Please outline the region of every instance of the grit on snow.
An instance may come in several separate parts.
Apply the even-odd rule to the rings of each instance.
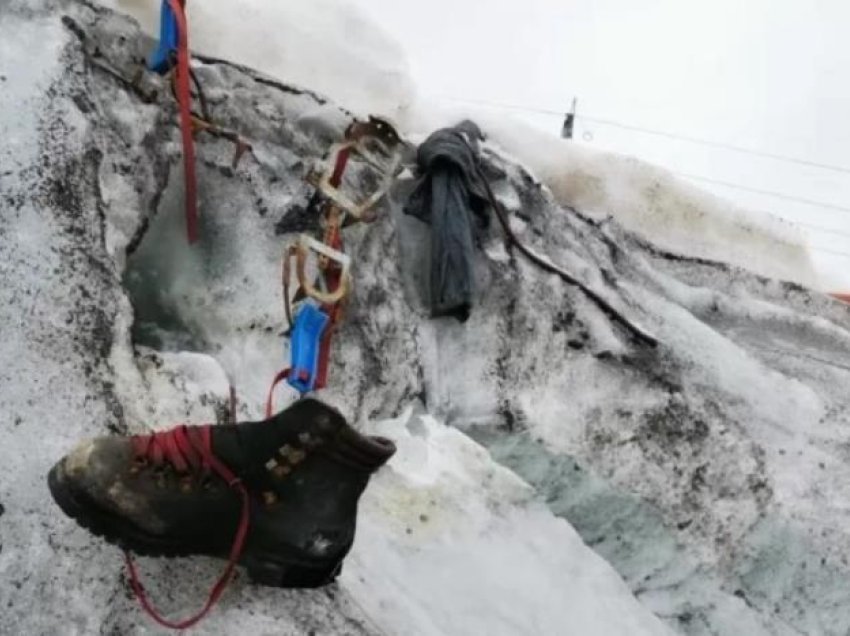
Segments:
[[[245,417],[259,414],[256,390],[282,362],[277,266],[282,238],[277,228],[309,194],[301,177],[349,117],[315,97],[269,82],[224,63],[210,63],[203,72],[210,99],[254,145],[243,171],[227,173],[232,147],[214,140],[200,156],[202,182],[222,188],[204,187],[204,244],[196,251],[151,244],[181,209],[173,107],[146,103],[125,83],[144,44],[130,22],[84,5],[61,5],[40,12],[24,7],[3,16],[3,111],[32,115],[2,119],[4,136],[13,142],[4,150],[2,252],[4,272],[3,414],[0,442],[4,451],[0,498],[4,505],[1,560],[0,633],[142,633],[154,631],[129,594],[118,553],[64,519],[50,500],[43,480],[49,465],[83,435],[143,430],[148,423],[210,420],[227,398],[228,374],[238,383]],[[239,579],[200,632],[207,633],[475,633],[558,632],[567,624],[587,633],[663,633],[659,621],[640,605],[611,566],[585,546],[572,528],[533,500],[533,490],[464,435],[426,417],[410,413],[370,425],[393,436],[401,448],[397,459],[376,481],[364,500],[360,535],[341,582],[322,591],[292,592],[259,588]],[[163,277],[154,285],[187,309],[201,310],[211,323],[191,326],[199,339],[206,335],[201,327],[236,331],[222,341],[222,365],[208,355],[130,348],[131,307],[121,285],[129,250],[142,262],[153,248],[165,275],[170,264],[185,272],[184,282],[198,275],[238,275],[253,302],[235,312],[233,291],[193,287],[197,294],[184,296]],[[171,612],[186,612],[203,598],[199,580],[212,579],[218,564],[200,559],[177,562],[145,562],[151,592]],[[21,59],[33,40],[49,44],[23,68],[7,61]],[[146,268],[126,271],[130,288],[161,272]],[[181,316],[179,311],[162,317],[163,333]],[[243,199],[252,180],[257,185],[250,205]],[[160,80],[139,88],[168,92]],[[496,611],[522,599],[514,611]],[[215,228],[215,218],[236,226]]]
[[[400,212],[410,179],[400,180],[374,223],[345,230],[346,247],[354,260],[354,294],[335,344],[330,388],[322,394],[362,429],[394,438],[400,451],[368,487],[361,504],[357,539],[338,583],[320,591],[285,591],[256,587],[239,577],[198,633],[353,634],[845,634],[850,628],[849,520],[850,310],[815,292],[646,241],[606,215],[618,201],[599,196],[592,211],[562,207],[563,198],[492,143],[485,154],[496,188],[521,239],[571,271],[660,339],[656,349],[635,341],[581,292],[542,272],[507,247],[496,225],[479,237],[477,302],[468,324],[427,318],[428,228]],[[157,633],[131,599],[118,553],[64,518],[49,498],[44,477],[51,464],[83,436],[141,431],[182,421],[205,422],[223,416],[231,383],[237,386],[239,419],[260,418],[267,384],[286,359],[279,275],[281,248],[299,231],[316,227],[304,211],[311,192],[303,177],[350,120],[350,115],[318,95],[224,61],[201,57],[194,62],[218,123],[241,134],[254,148],[234,170],[230,141],[202,134],[197,137],[202,241],[191,248],[184,243],[179,128],[167,85],[150,74],[131,82],[150,44],[132,21],[84,2],[12,2],[0,15],[0,265],[5,283],[0,289],[0,454],[0,634]],[[220,564],[210,559],[143,560],[148,590],[167,613],[181,614],[199,605]],[[366,189],[372,181],[358,171],[346,187]],[[763,231],[755,242],[762,246],[775,239]],[[294,397],[282,388],[279,405]]]
[[[269,2],[265,0],[206,0],[187,3],[187,14],[190,24],[192,49],[205,55],[223,58],[264,72],[290,84],[309,87],[348,109],[360,113],[398,111],[414,102],[414,92],[402,48],[377,26],[348,3],[338,0],[314,0],[310,2]],[[132,15],[145,33],[153,37],[159,34],[160,0],[101,0],[97,3]]]
[[[521,123],[472,108],[446,108],[417,93],[409,76],[402,46],[343,0],[315,0],[311,2],[268,2],[264,0],[206,0],[187,4],[192,36],[191,45],[197,52],[241,63],[293,84],[312,88],[360,115],[376,112],[393,117],[408,133],[420,135],[469,117],[481,122],[504,149],[532,169],[536,177],[548,185],[557,201],[565,206],[615,217],[621,225],[662,247],[698,257],[732,263],[762,275],[821,288],[807,248],[807,236],[801,228],[767,213],[745,210],[671,175],[668,171],[635,158],[596,151],[568,143]],[[102,4],[133,14],[147,34],[158,34],[159,0],[101,0]]]

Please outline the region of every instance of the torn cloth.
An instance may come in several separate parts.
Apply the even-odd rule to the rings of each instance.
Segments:
[[[474,269],[473,216],[483,228],[489,224],[487,192],[479,177],[478,140],[484,137],[473,122],[464,122],[454,127],[442,129],[432,133],[418,149],[417,160],[420,177],[405,207],[405,213],[416,217],[431,226],[430,298],[432,316],[453,316],[462,322],[469,317],[474,291]]]

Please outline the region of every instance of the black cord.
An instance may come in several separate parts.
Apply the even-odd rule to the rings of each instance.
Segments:
[[[567,283],[578,287],[610,317],[628,330],[639,340],[652,347],[656,347],[659,341],[653,336],[621,314],[606,300],[592,289],[577,279],[570,273],[537,254],[522,243],[510,227],[506,211],[496,198],[488,181],[483,174],[480,166],[477,162],[475,168],[477,176],[484,186],[489,200],[505,233],[511,242],[530,260],[541,268],[562,278]],[[471,147],[464,137],[460,134],[471,151]]]

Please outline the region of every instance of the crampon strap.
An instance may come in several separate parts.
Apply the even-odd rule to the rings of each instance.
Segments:
[[[169,431],[155,434],[139,440],[143,446],[142,451],[149,457],[162,461],[167,460],[173,464],[209,468],[239,493],[242,499],[241,515],[230,552],[227,565],[211,590],[206,602],[200,611],[188,618],[178,621],[172,621],[164,618],[151,604],[140,581],[136,566],[129,551],[125,551],[125,559],[132,588],[142,607],[147,614],[160,625],[173,629],[186,629],[196,624],[204,618],[220,597],[228,584],[240,557],[246,541],[250,522],[250,499],[246,488],[239,478],[223,463],[215,457],[212,451],[210,427],[206,426],[190,429],[185,426],[181,426]]]
[[[320,389],[326,387],[329,369],[331,344],[336,325],[340,318],[342,312],[341,303],[336,303],[332,305],[326,305],[322,307],[329,317],[329,322],[323,333],[319,351],[317,376],[315,388]],[[339,268],[331,267],[326,273],[326,284],[329,289],[336,289],[341,283],[341,272]],[[341,252],[343,247],[339,229],[330,240],[330,246]]]
[[[340,302],[328,305],[323,305],[322,309],[330,318],[321,336],[314,389],[320,389],[326,386],[329,367],[330,349],[334,328],[340,317],[341,313]],[[351,153],[350,148],[344,148],[336,157],[330,182],[335,187],[339,187]],[[286,368],[278,373],[273,380],[266,400],[266,418],[272,417],[274,410],[274,391],[278,384],[289,379],[292,369]],[[341,270],[331,265],[324,274],[327,288],[332,290],[337,289],[341,282]],[[325,238],[325,243],[335,250],[342,251],[343,247],[341,234],[338,227]],[[288,297],[283,301],[288,304]]]
[[[329,369],[330,353],[330,348],[336,324],[340,318],[341,312],[340,303],[330,306],[326,306],[322,309],[327,313],[330,319],[322,337],[318,362],[318,368],[316,388],[320,389],[326,386]],[[350,156],[350,149],[346,148],[338,154],[330,181],[332,186],[339,187]],[[326,275],[326,282],[328,289],[335,289],[341,284],[341,271],[337,268],[331,267]],[[339,251],[343,251],[343,246],[340,228],[336,229],[328,242],[332,248]]]

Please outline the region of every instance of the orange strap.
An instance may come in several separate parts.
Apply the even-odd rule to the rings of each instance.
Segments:
[[[180,116],[185,184],[185,202],[187,237],[190,244],[194,243],[198,238],[197,189],[195,167],[195,157],[192,133],[192,125],[189,58],[188,27],[182,0],[167,0],[175,16],[179,33],[179,41],[177,53],[176,84],[176,90]]]

